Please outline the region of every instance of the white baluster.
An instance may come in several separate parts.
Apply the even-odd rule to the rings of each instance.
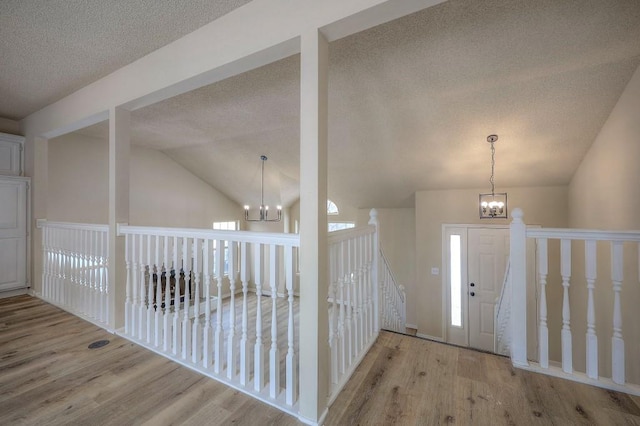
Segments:
[[[237,370],[237,352],[236,348],[238,341],[236,334],[236,321],[235,298],[236,282],[237,260],[237,251],[238,247],[237,242],[229,241],[228,244],[228,275],[230,287],[230,299],[229,322],[229,329],[227,349],[227,378],[232,379],[235,377]]]
[[[588,377],[592,379],[598,379],[598,346],[595,328],[595,318],[594,295],[595,281],[597,277],[597,272],[596,241],[589,240],[585,242],[585,272],[587,283],[588,294],[587,311],[586,353],[586,372]]]
[[[540,286],[540,303],[539,312],[540,316],[539,325],[539,360],[541,368],[548,368],[549,364],[548,348],[549,340],[548,336],[547,313],[546,287],[547,283],[548,267],[548,242],[546,238],[544,239],[537,239],[537,252],[538,270]]]
[[[288,347],[286,359],[286,404],[291,406],[295,403],[297,392],[297,367],[294,343],[294,286],[293,247],[287,246],[285,249],[285,261],[286,285],[288,293]]]
[[[612,379],[614,383],[621,384],[625,384],[625,364],[624,343],[622,331],[621,295],[623,276],[623,243],[617,241],[611,243],[611,277],[613,284],[614,297],[613,318],[612,355]]]
[[[344,242],[346,258],[344,259],[345,267],[345,275],[344,280],[346,288],[346,294],[347,298],[346,305],[346,328],[345,332],[346,336],[347,365],[350,365],[354,355],[354,349],[353,345],[354,339],[353,320],[352,313],[352,289],[353,285],[351,265],[352,261],[350,247],[348,241]],[[343,299],[342,303],[344,303]]]
[[[244,386],[246,386],[249,380],[250,362],[250,351],[248,337],[248,273],[247,250],[247,242],[242,242],[240,246],[240,278],[242,286],[243,295],[242,326],[242,333],[240,343],[240,383]]]
[[[257,312],[256,317],[256,340],[254,350],[254,389],[257,391],[261,391],[264,386],[264,346],[262,336],[262,310],[261,305],[262,301],[261,296],[262,298],[262,245],[258,243],[254,243],[254,249],[255,275]]]
[[[203,365],[205,368],[209,368],[212,362],[211,355],[211,336],[212,332],[211,325],[211,292],[210,285],[211,281],[210,266],[209,262],[210,258],[210,246],[212,242],[211,240],[205,239],[203,243],[204,292],[205,302],[205,319],[203,331]],[[219,373],[218,363],[217,344],[216,347],[216,373]],[[217,253],[220,251],[218,246],[214,246],[215,259],[217,259]],[[216,276],[218,283],[220,280],[219,276]],[[217,263],[214,259],[214,265]],[[217,342],[217,335],[216,337],[216,344]],[[216,244],[215,240],[213,243]]]
[[[200,238],[193,238],[193,252],[192,250],[194,286],[193,295],[194,316],[192,327],[192,333],[191,343],[192,345],[191,360],[194,364],[200,361],[202,350],[202,327],[200,317],[201,292],[200,288],[201,272],[201,262],[202,250]]]
[[[223,334],[222,322],[223,318],[222,291],[222,285],[224,274],[224,240],[217,240],[216,243],[215,261],[217,284],[217,319],[215,331],[215,342],[214,355],[215,353],[214,369],[215,373],[220,374],[223,369],[223,361],[224,357],[223,342],[224,337]]]
[[[185,290],[183,308],[184,314],[182,324],[182,359],[187,360],[191,351],[191,321],[189,315],[191,300],[191,287],[193,283],[192,259],[190,247],[193,241],[185,237],[184,236],[182,246],[182,263],[184,272]]]
[[[175,282],[174,287],[174,307],[172,333],[172,352],[175,357],[180,353],[180,346],[182,338],[180,318],[181,293],[180,279],[183,274],[181,274],[183,262],[183,257],[179,257],[180,249],[179,245],[181,241],[178,237],[174,236],[173,239],[173,260],[174,278]]]
[[[138,330],[137,337],[142,340],[144,338],[146,329],[146,317],[145,313],[147,308],[145,287],[146,289],[146,269],[144,253],[144,236],[140,234],[139,253],[139,287],[140,303],[138,307],[138,318],[139,316],[138,325]]]
[[[572,337],[570,327],[570,312],[569,291],[571,271],[571,240],[561,239],[561,269],[563,292],[563,301],[562,318],[563,324],[561,334],[562,356],[562,368],[564,372],[569,374],[573,372],[572,363]]]
[[[131,235],[125,235],[125,253],[126,275],[126,283],[125,306],[125,332],[127,335],[131,335],[131,319],[132,299],[131,301],[132,289],[131,264],[130,253]],[[91,306],[95,309],[95,303]],[[95,294],[95,291],[92,293]],[[93,278],[91,281],[93,282]]]
[[[153,282],[154,266],[152,262],[152,235],[147,235],[147,252],[146,254],[147,272],[147,321],[146,342],[150,344],[152,341],[153,334],[154,304],[154,287]]]
[[[160,346],[162,334],[162,330],[161,329],[163,321],[162,316],[162,290],[161,277],[163,270],[160,254],[161,240],[159,235],[155,235],[155,256],[154,258],[156,275],[154,307],[155,307],[154,330],[154,343],[156,347]]]
[[[329,298],[331,301],[331,309],[329,317],[329,335],[330,357],[330,363],[331,383],[336,384],[338,381],[338,372],[339,368],[338,361],[337,323],[338,314],[337,295],[337,278],[338,274],[337,269],[337,249],[335,244],[332,244],[329,249],[330,253],[330,273]]]
[[[102,310],[101,317],[104,323],[109,323],[109,298],[108,294],[109,290],[108,285],[108,271],[107,271],[109,247],[108,246],[108,236],[106,230],[100,233],[101,241],[100,243],[101,247],[101,258],[100,277],[101,301],[100,305]]]
[[[340,310],[339,314],[338,331],[338,346],[339,368],[339,373],[345,373],[347,366],[347,348],[346,337],[347,333],[346,326],[345,285],[345,265],[346,261],[345,256],[344,243],[340,242],[337,247],[338,257],[337,274],[338,272],[339,300],[338,305]]]
[[[270,362],[269,373],[269,384],[270,396],[275,399],[278,395],[280,391],[280,368],[279,351],[277,343],[278,336],[277,317],[277,293],[279,278],[279,255],[277,246],[274,244],[269,245],[270,277],[272,307],[271,324],[271,345],[269,355]]]
[[[164,257],[163,261],[164,265],[165,282],[164,287],[164,298],[163,321],[163,349],[165,352],[169,351],[171,343],[171,269],[172,269],[169,255],[170,241],[170,237],[164,235]]]
[[[139,268],[138,259],[138,255],[136,251],[136,244],[137,236],[134,234],[129,234],[125,237],[131,240],[130,252],[132,259],[131,283],[132,289],[132,301],[130,317],[131,324],[129,330],[129,336],[136,337],[138,320],[137,314],[139,301],[138,275]],[[98,285],[98,279],[96,276],[96,285]],[[99,266],[95,267],[99,269]]]
[[[366,341],[365,334],[365,329],[364,306],[363,301],[364,269],[364,235],[356,239],[358,253],[357,257],[358,261],[358,267],[357,295],[357,301],[358,333],[359,338],[358,347],[358,354],[363,349]]]

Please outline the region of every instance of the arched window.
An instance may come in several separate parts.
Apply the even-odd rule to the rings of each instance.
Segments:
[[[337,215],[340,213],[336,204],[330,200],[327,200],[327,214],[330,215]]]

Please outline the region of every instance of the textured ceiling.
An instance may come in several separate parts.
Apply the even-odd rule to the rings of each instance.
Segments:
[[[20,119],[61,98],[220,17],[251,0],[68,0],[1,0],[0,6],[0,118]]]
[[[329,196],[337,202],[359,208],[411,206],[417,189],[489,188],[490,152],[485,136],[495,132],[501,137],[496,145],[496,189],[506,186],[567,185],[640,61],[640,2],[636,0],[515,1],[453,0],[330,44],[329,113]],[[254,202],[259,195],[260,154],[267,154],[265,201],[288,205],[299,197],[299,56],[298,55],[133,112],[133,143],[158,149],[239,203]],[[82,130],[83,134],[106,137],[105,124]]]

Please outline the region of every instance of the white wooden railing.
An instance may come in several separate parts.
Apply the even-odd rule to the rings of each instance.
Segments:
[[[42,277],[42,292],[39,296],[45,300],[70,312],[107,328],[109,324],[109,292],[107,275],[108,259],[108,225],[53,222],[38,219],[37,225],[42,231],[43,268]]]
[[[510,262],[508,259],[504,277],[501,292],[494,306],[494,352],[503,355],[509,355],[510,339],[510,320],[511,310],[510,297],[511,293],[510,266]]]
[[[386,258],[382,249],[379,250],[380,261],[380,281],[381,303],[381,328],[402,333],[406,333],[406,296],[404,286],[399,285]]]
[[[629,383],[625,374],[625,362],[636,362],[640,356],[635,341],[626,352],[622,319],[622,286],[625,267],[624,250],[625,244],[635,246],[631,251],[637,251],[640,243],[640,232],[616,232],[570,229],[525,228],[522,210],[516,209],[512,212],[511,239],[512,294],[511,305],[511,354],[514,365],[603,387],[640,395],[640,387],[637,383]],[[526,251],[525,246],[527,238],[536,240],[537,250],[537,271],[539,291],[538,346],[538,361],[530,363],[527,359],[526,288]],[[548,323],[551,316],[547,300],[548,284],[552,279],[562,283],[562,305],[557,317],[561,318],[560,339],[560,360],[550,358],[550,339],[557,338]],[[574,323],[585,319],[571,316],[571,308],[578,302],[570,300],[570,286],[578,287],[574,291],[587,291],[583,308],[586,312],[586,333],[584,347],[575,347]],[[548,247],[551,240],[559,244],[560,277],[550,276],[549,266],[550,260]],[[610,312],[611,317],[603,320],[612,324],[610,331],[604,335],[596,335],[596,312]],[[580,255],[584,260],[584,281],[572,282],[572,268]],[[575,371],[574,362],[577,351],[585,351],[585,371]],[[610,360],[611,377],[602,377],[600,357]],[[607,256],[598,256],[597,246],[608,245]],[[604,265],[604,269],[611,272],[609,276],[598,276],[598,265]],[[572,259],[572,247],[574,246],[584,247],[583,253],[576,253]],[[606,306],[608,299],[603,294],[610,292],[611,306]],[[637,257],[630,266],[637,270],[638,262]],[[610,351],[606,356],[602,350]],[[580,240],[581,244],[571,244]]]
[[[334,400],[377,337],[379,331],[377,272],[377,252],[378,242],[376,228],[377,222],[376,211],[372,209],[370,225],[346,230],[331,232],[328,238],[329,250],[330,278],[328,299],[329,305],[329,339],[330,361],[330,401]]]
[[[135,341],[196,370],[293,414],[298,397],[298,360],[297,303],[294,297],[295,255],[299,247],[299,235],[228,231],[120,226],[118,232],[126,237],[126,262],[127,274],[125,310],[125,334]],[[284,327],[278,321],[278,316],[284,317]],[[277,297],[280,289],[287,297]],[[266,298],[265,289],[271,294]]]

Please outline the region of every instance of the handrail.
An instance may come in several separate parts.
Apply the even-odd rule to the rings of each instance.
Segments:
[[[370,234],[375,233],[376,229],[374,225],[366,225],[358,227],[352,228],[330,232],[328,235],[328,243],[331,244]]]
[[[45,219],[37,219],[36,226],[39,230],[45,227],[51,228],[62,229],[87,230],[100,231],[108,231],[108,225],[104,224],[72,223],[74,222],[63,222],[49,221]]]
[[[631,242],[640,242],[640,231],[616,231],[596,230],[580,229],[558,228],[526,228],[526,237],[531,238],[545,238],[558,239],[581,240],[595,240]]]
[[[495,306],[494,319],[494,352],[499,353],[503,353],[500,346],[505,344],[502,338],[504,335],[504,331],[508,328],[509,316],[502,321],[501,320],[501,315],[508,314],[510,313],[510,309],[506,310],[508,306],[504,306],[503,303],[506,303],[505,296],[510,280],[510,272],[511,264],[510,257],[507,261],[501,292],[499,297]],[[509,339],[507,339],[506,345],[509,346]]]
[[[396,279],[394,274],[386,257],[384,254],[384,252],[381,247],[380,250],[380,255],[383,261],[384,265],[391,279],[391,280],[395,287],[397,292],[400,296],[403,303],[405,302],[405,294],[403,290]]]
[[[191,228],[148,227],[142,226],[134,226],[118,224],[118,235],[153,235],[173,237],[201,238],[212,240],[218,239],[223,240],[240,242],[283,245],[290,246],[299,247],[300,243],[300,239],[299,234],[271,233],[263,232],[245,231],[214,230]]]

